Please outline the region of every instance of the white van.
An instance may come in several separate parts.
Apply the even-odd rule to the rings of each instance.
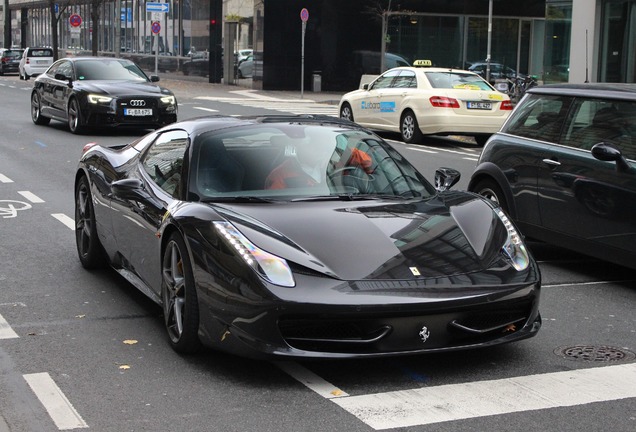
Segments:
[[[46,71],[53,62],[53,52],[52,48],[36,47],[29,47],[24,50],[19,66],[19,71],[20,79],[27,80],[32,76],[38,75]]]

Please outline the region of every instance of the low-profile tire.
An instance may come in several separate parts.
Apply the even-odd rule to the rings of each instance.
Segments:
[[[419,143],[422,139],[422,134],[419,128],[419,125],[415,115],[412,110],[406,110],[402,115],[400,121],[400,133],[403,141],[408,144]]]
[[[41,104],[39,94],[35,91],[33,91],[31,97],[31,113],[32,121],[37,125],[45,125],[49,124],[51,119],[42,115],[41,110]]]
[[[483,179],[478,182],[472,190],[476,193],[497,204],[507,213],[509,212],[509,207],[502,190],[498,184],[494,180],[487,178],[489,179]]]
[[[83,267],[87,269],[94,269],[104,267],[106,263],[105,253],[98,237],[94,209],[90,187],[88,180],[84,175],[77,182],[75,193],[75,222],[76,244],[79,258]]]
[[[82,117],[79,101],[75,98],[71,98],[69,102],[67,112],[68,124],[70,131],[74,134],[80,134],[83,132]]]
[[[175,232],[169,238],[162,257],[162,299],[165,325],[172,348],[177,352],[185,354],[195,353],[201,349],[201,343],[198,336],[199,316],[198,298],[194,282],[192,267],[184,241],[181,236]]]
[[[349,103],[345,102],[346,103],[343,103],[340,109],[340,118],[348,120],[353,122],[354,120],[352,109]]]

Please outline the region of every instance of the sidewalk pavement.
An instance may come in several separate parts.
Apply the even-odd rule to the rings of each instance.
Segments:
[[[209,83],[207,77],[186,76],[176,73],[159,73],[160,79],[159,84],[173,91],[178,98],[193,98],[198,96],[221,97],[235,97],[240,98],[240,95],[231,94],[231,92],[242,91],[248,90],[263,96],[280,99],[313,101],[319,103],[334,105],[338,105],[343,94],[342,92],[315,92],[304,89],[301,95],[301,90],[255,90],[251,88],[252,79],[237,79],[235,85],[216,83]]]

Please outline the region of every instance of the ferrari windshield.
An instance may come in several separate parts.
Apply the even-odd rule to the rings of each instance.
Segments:
[[[75,62],[76,74],[78,80],[105,80],[148,81],[147,77],[141,69],[134,63],[126,60],[108,59],[84,59]]]
[[[377,136],[369,132],[330,125],[277,123],[245,126],[201,134],[195,141],[189,189],[202,200],[228,201],[234,198],[245,203],[245,197],[280,200],[325,199],[336,197],[351,199],[357,197],[389,197],[410,198],[428,196],[436,191],[403,157]]]

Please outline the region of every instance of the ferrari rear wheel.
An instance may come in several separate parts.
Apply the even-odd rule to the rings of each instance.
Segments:
[[[41,111],[41,104],[40,97],[37,91],[33,91],[31,98],[31,109],[32,121],[37,125],[46,125],[50,123],[50,118],[42,116]]]
[[[162,299],[165,323],[168,335],[173,349],[180,353],[195,353],[202,347],[198,336],[199,318],[199,307],[192,268],[184,241],[178,233],[173,233],[169,238],[162,258]]]
[[[67,114],[69,128],[71,132],[75,134],[79,134],[83,131],[81,111],[79,103],[76,98],[72,98],[69,102]]]
[[[422,138],[422,134],[419,128],[418,122],[415,115],[412,111],[408,110],[403,113],[401,118],[400,125],[400,131],[402,139],[405,143],[411,144],[420,142]]]
[[[75,222],[76,244],[79,258],[83,268],[92,269],[103,267],[106,263],[105,255],[97,234],[95,215],[92,200],[92,196],[87,178],[84,176],[78,181],[75,192]]]

